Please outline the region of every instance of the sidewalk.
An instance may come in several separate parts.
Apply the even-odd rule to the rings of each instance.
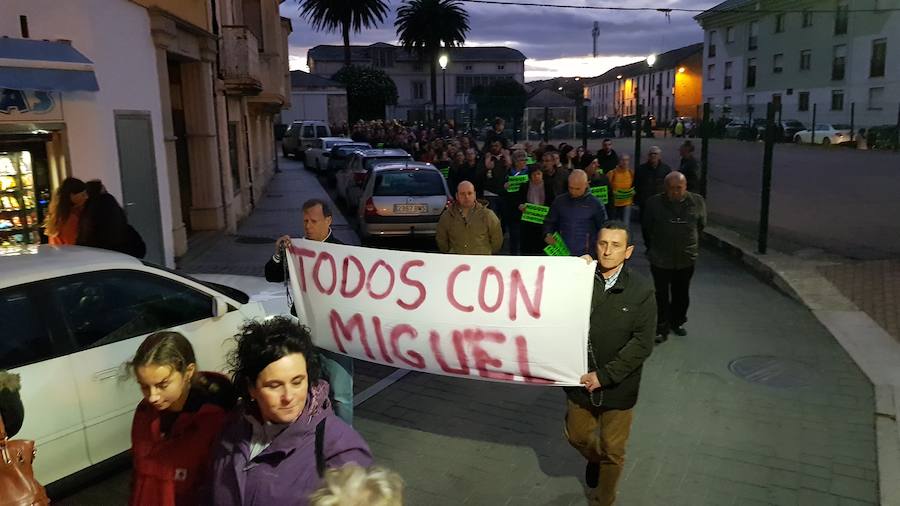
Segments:
[[[884,506],[900,506],[900,330],[898,326],[900,307],[897,301],[900,294],[900,263],[896,260],[854,261],[808,251],[790,255],[770,249],[767,255],[757,254],[753,241],[730,230],[716,227],[706,229],[707,242],[736,257],[758,274],[810,309],[812,313],[852,358],[874,387],[876,399],[873,416],[876,429],[880,484],[880,503]]]

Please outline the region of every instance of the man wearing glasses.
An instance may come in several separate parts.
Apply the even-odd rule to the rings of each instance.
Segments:
[[[625,452],[633,417],[633,409],[637,401],[643,364],[652,352],[656,313],[653,289],[648,280],[625,265],[634,250],[629,231],[622,221],[608,221],[601,227],[595,245],[598,263],[595,270],[588,339],[588,373],[581,377],[582,387],[566,387],[567,405],[565,432],[568,442],[587,459],[585,474],[586,485],[592,489],[589,499],[592,506],[610,506],[615,503],[617,486],[624,466]]]
[[[648,235],[649,243],[648,255],[655,286],[658,317],[656,342],[661,343],[667,340],[670,331],[684,337],[687,333],[683,326],[686,322],[689,303],[689,288],[699,250],[699,237],[707,221],[706,205],[702,196],[687,191],[687,180],[682,172],[674,171],[665,176],[665,192],[649,198],[642,210],[642,225]]]

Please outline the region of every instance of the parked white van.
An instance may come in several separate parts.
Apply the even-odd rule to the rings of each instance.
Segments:
[[[293,121],[284,134],[282,141],[282,152],[285,157],[293,156],[298,157],[305,162],[305,151],[313,140],[325,137],[331,137],[331,133],[330,128],[326,122],[314,120]]]

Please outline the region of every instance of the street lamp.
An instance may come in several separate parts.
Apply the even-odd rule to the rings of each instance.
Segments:
[[[448,64],[449,59],[447,54],[441,54],[438,60],[440,66],[442,71],[442,83],[443,105],[443,119],[445,122],[447,118],[446,97],[446,68]]]
[[[652,67],[655,63],[657,58],[655,54],[651,54],[647,57],[646,61],[648,65],[648,66]]]
[[[678,73],[683,73],[687,70],[685,69],[687,68],[683,67],[683,66],[678,69]]]

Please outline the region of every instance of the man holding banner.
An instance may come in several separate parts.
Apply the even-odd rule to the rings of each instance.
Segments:
[[[624,466],[625,451],[633,418],[633,408],[637,401],[643,363],[652,353],[656,323],[656,306],[653,287],[647,279],[624,265],[635,251],[627,227],[620,221],[610,221],[603,225],[596,242],[597,268],[595,273],[588,334],[588,373],[581,377],[582,387],[566,387],[567,405],[565,433],[569,443],[587,459],[585,478],[587,486],[591,488],[590,505],[611,506],[615,502],[618,482]]]
[[[436,239],[439,250],[443,253],[474,255],[490,255],[499,252],[503,243],[503,236],[499,219],[490,209],[477,202],[474,185],[468,181],[463,181],[458,185],[456,199],[453,205],[442,213],[437,226]]]
[[[553,202],[544,224],[545,242],[552,246],[561,246],[555,234],[558,233],[571,255],[576,256],[581,256],[592,253],[592,245],[596,242],[597,232],[608,218],[605,208],[588,190],[588,176],[583,170],[577,169],[572,171],[568,179],[568,192],[558,196]]]
[[[322,349],[320,354],[323,367],[330,385],[334,403],[334,411],[343,421],[352,426],[353,410],[353,382],[354,366],[352,357]],[[309,199],[302,205],[303,213],[304,237],[309,240],[335,244],[344,244],[333,235],[331,227],[333,216],[330,206],[321,199]],[[283,283],[286,279],[286,265],[283,261],[285,250],[291,246],[291,237],[286,235],[279,238],[276,243],[276,252],[265,265],[265,276],[267,281]],[[291,314],[296,314],[295,307],[291,306]],[[303,324],[308,325],[304,320]]]

